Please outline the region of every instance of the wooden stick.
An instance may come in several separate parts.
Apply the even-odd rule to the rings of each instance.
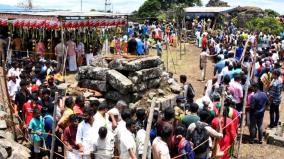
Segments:
[[[246,108],[245,110],[247,102],[246,100],[248,93],[248,85],[250,81],[251,73],[251,71],[253,68],[248,68],[248,72],[246,81],[245,90],[245,94],[243,100],[244,98],[242,113],[241,118],[242,116],[241,126],[240,141],[239,140],[238,150],[236,151],[238,151],[237,155],[238,153],[237,159],[239,159],[239,156],[241,155],[239,155],[242,142],[244,127]],[[255,46],[254,50],[254,54],[256,57],[256,52],[257,48]],[[251,67],[254,65],[252,63],[252,66]],[[253,63],[255,62],[254,60]]]
[[[54,152],[55,142],[55,138],[56,140],[55,136],[56,120],[56,116],[58,101],[58,92],[56,92],[55,95],[55,103],[53,113],[53,117],[52,132],[52,139],[51,148],[50,155],[50,159],[53,159]]]
[[[243,64],[244,58],[248,44],[249,40],[247,40],[245,44],[244,50],[243,50],[241,58],[241,64]]]
[[[144,140],[144,144],[143,151],[142,159],[146,159],[147,157],[147,153],[149,142],[150,136],[149,136],[152,125],[154,110],[156,103],[156,98],[155,96],[152,100],[151,104],[150,111],[148,119],[146,131],[146,135]]]

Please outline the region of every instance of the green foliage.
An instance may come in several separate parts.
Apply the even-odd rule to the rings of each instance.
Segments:
[[[271,9],[265,9],[264,11],[266,16],[272,17],[276,17],[280,15],[279,13]]]
[[[267,33],[278,34],[284,29],[282,24],[276,19],[272,17],[266,17],[262,18],[256,18],[251,20],[246,23],[246,27],[247,26],[249,30],[254,31]]]
[[[165,20],[167,15],[164,14],[164,12],[170,10],[179,6],[179,7],[183,6],[182,7],[196,6],[195,5],[201,6],[202,5],[201,0],[146,0],[136,13],[135,14],[134,12],[132,17],[139,18],[145,18],[149,17],[161,19]]]
[[[138,17],[142,18],[153,17],[157,17],[159,15],[161,8],[161,4],[159,0],[146,0],[144,3],[139,9],[137,13]]]

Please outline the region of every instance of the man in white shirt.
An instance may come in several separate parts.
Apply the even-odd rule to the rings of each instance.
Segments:
[[[76,143],[79,147],[80,154],[81,152],[83,156],[83,159],[91,159],[91,152],[95,151],[94,150],[94,139],[96,139],[98,135],[95,130],[94,127],[94,120],[93,115],[94,115],[93,111],[90,107],[86,107],[84,111],[84,114],[85,120],[81,122],[78,126],[76,137]]]
[[[112,158],[114,154],[114,137],[113,133],[110,133],[106,127],[101,127],[98,132],[99,135],[97,137],[94,142],[94,150],[95,158],[98,159],[112,159]]]
[[[120,140],[120,158],[123,159],[136,159],[136,145],[135,138],[133,133],[135,132],[135,124],[133,120],[130,119],[126,121],[126,130],[122,132]]]
[[[156,137],[153,141],[152,147],[153,155],[153,159],[171,159],[169,151],[169,148],[166,142],[167,140],[171,135],[173,130],[169,127],[165,126],[162,129],[161,136]]]
[[[16,79],[16,76],[12,75],[14,76],[10,76],[10,79],[7,84],[8,88],[8,92],[11,99],[12,97],[12,100],[15,100],[16,91],[17,92],[19,87]]]

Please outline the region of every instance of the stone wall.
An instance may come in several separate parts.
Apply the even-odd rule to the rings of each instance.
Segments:
[[[84,88],[95,90],[101,92],[108,105],[114,104],[119,100],[123,100],[128,103],[136,103],[140,100],[143,100],[146,95],[148,97],[149,92],[160,89],[160,92],[155,94],[160,97],[157,104],[158,106],[161,103],[166,103],[161,99],[167,98],[170,94],[180,93],[180,86],[175,82],[167,83],[167,74],[163,69],[163,61],[157,56],[150,56],[141,58],[139,57],[135,59],[129,59],[121,57],[109,59],[99,56],[93,58],[91,66],[84,66],[80,67],[76,78],[78,82],[78,86]],[[174,102],[168,105],[174,105]],[[166,91],[165,89],[169,89],[170,91]],[[166,83],[162,85],[161,83]],[[174,93],[172,91],[170,90],[174,90]]]

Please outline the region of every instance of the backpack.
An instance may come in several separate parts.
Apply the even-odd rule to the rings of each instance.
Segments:
[[[209,141],[205,142],[205,141],[209,139],[209,134],[207,130],[204,128],[208,125],[204,123],[197,122],[196,125],[196,127],[192,133],[191,132],[190,138],[193,144],[193,148],[198,147],[196,146],[200,146],[198,148],[194,150],[194,152],[199,154],[202,153],[206,152],[209,146]],[[204,142],[206,143],[203,143]],[[201,144],[203,145],[200,145]]]
[[[192,85],[190,84],[188,84],[187,94],[187,98],[186,96],[187,100],[192,99],[195,97],[195,92]]]

